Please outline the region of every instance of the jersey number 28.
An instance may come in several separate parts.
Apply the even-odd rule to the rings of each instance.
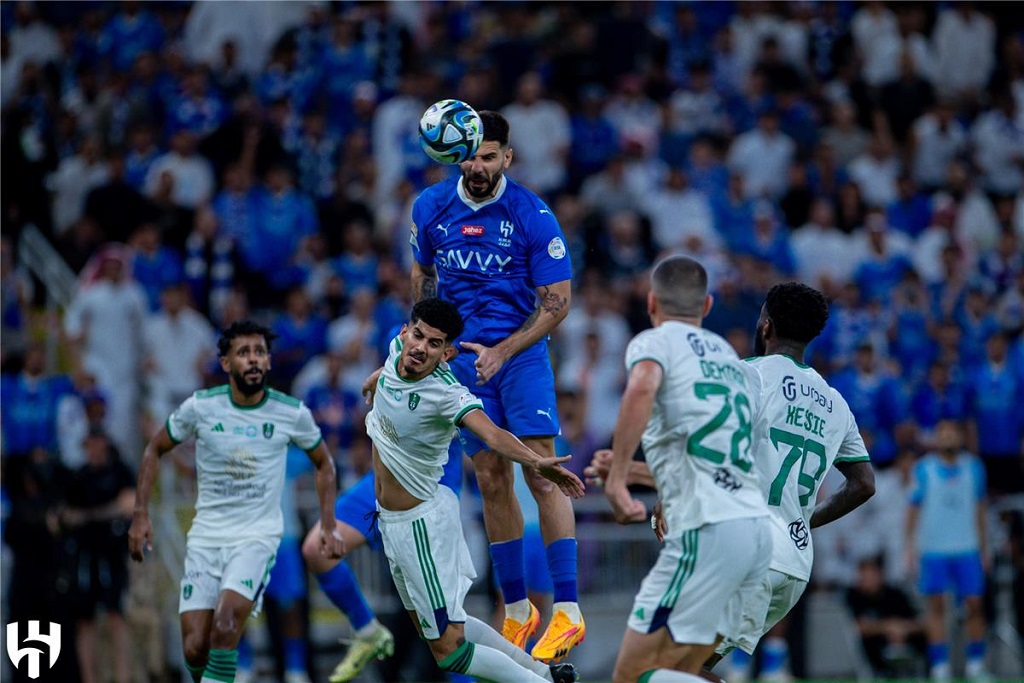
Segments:
[[[736,413],[739,425],[732,434],[728,456],[732,464],[745,472],[749,472],[753,464],[749,452],[751,444],[751,411],[749,401],[745,394],[738,392],[733,396],[730,388],[722,384],[706,382],[697,382],[694,386],[695,395],[699,400],[708,401],[720,398],[723,402],[719,412],[709,421],[690,435],[687,441],[687,452],[691,455],[708,460],[716,464],[723,464],[727,454],[703,444],[704,439],[721,429],[732,413]]]

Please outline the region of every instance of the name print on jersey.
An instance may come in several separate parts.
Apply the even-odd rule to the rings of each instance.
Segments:
[[[810,398],[814,402],[818,404],[829,413],[833,413],[833,399],[822,394],[814,387],[800,383],[799,387],[800,395]],[[797,393],[797,385],[793,376],[787,374],[782,381],[781,390],[784,397],[788,401],[792,401],[796,399]]]

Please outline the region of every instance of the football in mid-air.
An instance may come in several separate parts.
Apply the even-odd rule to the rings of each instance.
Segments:
[[[423,114],[419,123],[419,133],[421,146],[429,157],[435,161],[445,164],[458,164],[472,157],[476,152],[483,139],[483,124],[477,112],[465,102],[453,99],[446,99],[431,105]]]

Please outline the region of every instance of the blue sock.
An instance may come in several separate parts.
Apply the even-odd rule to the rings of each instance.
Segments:
[[[509,541],[490,544],[490,550],[494,572],[507,605],[527,598],[524,557],[524,545],[522,537]]]
[[[949,655],[947,642],[929,644],[927,648],[927,657],[929,664],[933,666],[939,664],[947,662]]]
[[[341,561],[332,570],[315,575],[322,590],[336,607],[347,616],[352,627],[357,630],[369,624],[374,618],[374,614],[367,603],[352,571],[345,561]]]
[[[769,638],[764,641],[762,645],[762,663],[761,661],[762,674],[772,674],[780,672],[784,669],[788,655],[788,645],[785,640],[778,638]]]
[[[237,648],[238,654],[238,670],[252,671],[254,663],[254,652],[248,637],[244,633],[240,640]]]
[[[299,638],[285,638],[283,643],[285,671],[289,672],[298,671],[306,672],[306,658],[305,645],[303,639]]]
[[[553,602],[563,602],[578,602],[577,585],[577,542],[575,538],[562,538],[553,542],[546,547],[547,562],[554,586]]]
[[[979,660],[984,659],[986,651],[986,646],[985,641],[981,640],[977,641],[971,641],[966,646],[966,658],[969,660]]]
[[[736,647],[729,655],[729,667],[736,671],[749,671],[753,657],[742,650]]]

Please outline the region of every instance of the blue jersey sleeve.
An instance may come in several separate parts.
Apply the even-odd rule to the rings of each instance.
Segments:
[[[539,203],[533,208],[527,209],[528,213],[525,222],[529,233],[528,268],[529,276],[533,286],[538,287],[572,279],[572,267],[563,233],[552,211],[544,203]]]
[[[981,501],[986,497],[987,489],[987,477],[985,469],[980,458],[974,457],[971,460],[971,467],[974,481],[976,501]]]
[[[422,195],[414,201],[412,212],[412,220],[410,242],[415,260],[419,265],[427,267],[434,265],[434,248],[430,241],[428,222],[432,220],[428,208],[429,200]]]

